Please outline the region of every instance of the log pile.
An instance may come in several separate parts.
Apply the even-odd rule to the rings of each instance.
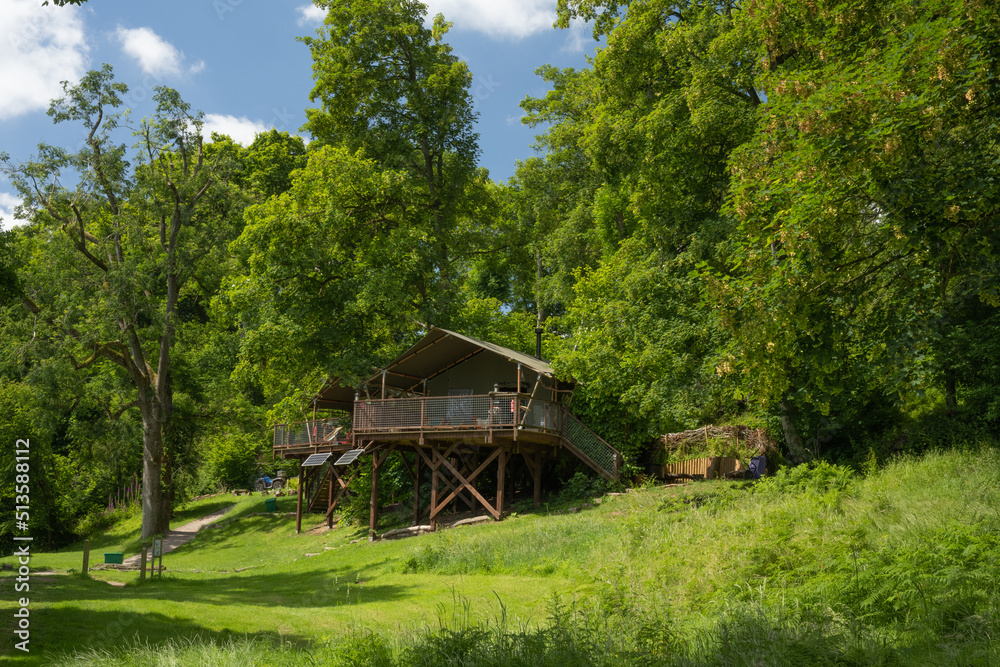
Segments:
[[[735,425],[719,426],[707,425],[699,428],[677,433],[665,434],[661,439],[668,451],[698,448],[712,441],[724,441],[728,444],[737,445],[752,455],[765,455],[777,449],[776,443],[769,438],[764,428],[753,428],[743,425]]]

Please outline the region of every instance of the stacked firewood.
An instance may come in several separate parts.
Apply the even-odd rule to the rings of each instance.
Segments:
[[[694,449],[707,442],[723,440],[727,441],[757,455],[762,455],[776,449],[777,445],[767,434],[765,428],[753,428],[743,425],[735,425],[719,426],[707,425],[699,428],[677,433],[665,434],[662,438],[663,445],[669,450]]]

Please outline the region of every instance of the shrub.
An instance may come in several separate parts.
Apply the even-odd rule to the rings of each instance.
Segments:
[[[226,435],[214,441],[210,448],[206,463],[211,477],[218,483],[228,488],[244,488],[255,476],[257,465],[256,460],[262,449],[261,444],[249,435],[240,433]]]

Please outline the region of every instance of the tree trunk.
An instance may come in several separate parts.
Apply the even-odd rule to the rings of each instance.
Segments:
[[[147,395],[143,401],[140,395],[140,406],[143,424],[143,477],[142,500],[142,524],[141,539],[147,539],[153,535],[166,533],[169,528],[170,502],[164,495],[162,489],[163,459],[163,431],[164,421],[161,409],[156,399]]]
[[[801,463],[805,461],[809,458],[800,436],[795,427],[793,420],[798,411],[795,407],[783,401],[779,403],[779,407],[781,414],[781,422],[784,436],[789,453],[794,463]]]
[[[949,366],[944,369],[945,387],[946,413],[948,417],[952,417],[956,415],[958,411],[957,399],[956,374],[953,367]]]

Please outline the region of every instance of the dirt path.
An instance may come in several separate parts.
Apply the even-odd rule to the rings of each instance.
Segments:
[[[233,505],[183,525],[174,530],[169,530],[163,539],[162,552],[166,554],[191,540],[205,526],[219,519],[236,505]],[[137,554],[124,560],[122,565],[135,566],[140,565],[141,554]]]

